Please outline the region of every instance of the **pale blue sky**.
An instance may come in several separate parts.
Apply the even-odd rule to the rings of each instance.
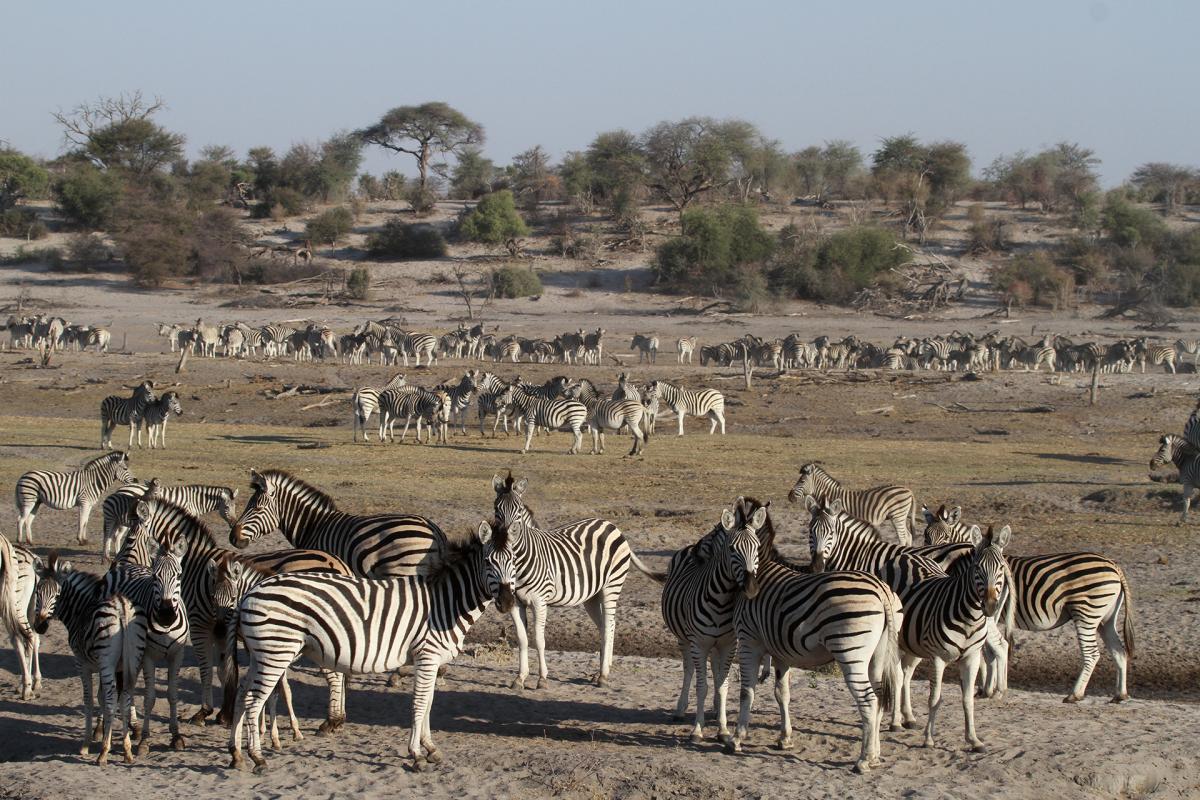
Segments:
[[[1119,183],[1139,163],[1154,160],[1200,165],[1197,33],[1200,28],[1200,2],[1059,0],[859,2],[589,2],[268,2],[215,0],[201,4],[58,0],[6,8],[4,43],[0,53],[0,138],[35,155],[60,153],[61,138],[49,112],[135,87],[165,97],[170,106],[159,122],[187,135],[190,154],[205,144],[230,144],[241,153],[253,145],[287,146],[368,124],[392,106],[444,99],[487,127],[487,153],[499,163],[539,142],[556,156],[585,146],[598,131],[624,127],[638,132],[659,121],[697,114],[746,118],[790,150],[835,138],[851,139],[869,154],[881,136],[912,131],[926,138],[966,141],[978,171],[998,154],[1074,139],[1098,152],[1105,184]],[[373,151],[365,166],[374,171],[410,163]]]

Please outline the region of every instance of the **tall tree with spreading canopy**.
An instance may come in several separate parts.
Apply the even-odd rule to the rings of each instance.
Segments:
[[[40,164],[17,150],[0,147],[0,212],[10,209],[20,200],[27,197],[44,195],[49,185],[49,174]]]
[[[420,105],[396,107],[385,113],[378,122],[355,133],[365,143],[412,156],[417,162],[419,177],[419,190],[423,193],[428,189],[428,171],[444,172],[444,165],[434,164],[433,159],[440,154],[459,154],[466,148],[482,144],[486,138],[483,127],[444,102],[428,102]]]
[[[619,216],[635,207],[645,189],[645,156],[635,135],[627,130],[620,129],[600,133],[593,139],[584,156],[584,165],[588,168],[577,177],[590,179],[592,183],[592,195],[615,214]]]
[[[144,178],[182,158],[185,137],[166,130],[151,119],[155,114],[165,108],[165,101],[159,97],[147,101],[139,91],[112,98],[101,98],[93,103],[82,103],[70,112],[57,111],[52,115],[63,130],[64,140],[74,151],[102,169],[119,169],[138,178]]]
[[[894,197],[901,199],[905,236],[915,229],[922,244],[931,225],[943,216],[958,198],[970,181],[970,160],[964,144],[951,141],[923,144],[912,133],[885,138],[872,156],[872,174],[879,192],[887,201]]]
[[[1200,183],[1200,172],[1189,167],[1161,162],[1150,162],[1141,165],[1135,170],[1129,182],[1141,192],[1145,199],[1154,202],[1162,202],[1168,212],[1173,211],[1176,205],[1183,203],[1190,189]]]
[[[691,117],[678,122],[662,122],[645,132],[640,141],[644,152],[649,186],[681,214],[692,202],[705,193],[729,183],[736,148],[742,147],[753,126],[735,121],[724,123],[705,117]]]

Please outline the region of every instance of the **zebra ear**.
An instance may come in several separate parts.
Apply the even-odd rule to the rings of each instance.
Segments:
[[[922,509],[923,516],[927,526],[932,524],[940,517],[942,509],[940,509],[937,515],[931,513],[927,507],[923,506]]]
[[[231,500],[236,500],[238,496],[239,492],[239,488],[233,488],[231,496]]]
[[[240,578],[244,571],[244,565],[242,562],[235,560],[230,560],[226,565],[226,571],[229,579],[236,580]]]
[[[991,545],[1002,551],[1011,541],[1011,529],[1009,525],[1005,525],[991,537]]]
[[[520,497],[525,493],[527,486],[527,478],[522,478],[513,485],[513,493]]]
[[[475,536],[478,542],[485,545],[492,541],[492,527],[485,521],[480,521],[475,533]]]
[[[837,515],[843,512],[843,505],[841,500],[837,498],[832,499],[827,501],[826,506],[826,510],[832,515]]]
[[[181,558],[185,555],[187,548],[187,540],[182,536],[176,536],[170,545],[169,551],[171,555],[176,557]]]
[[[979,526],[977,525],[972,525],[968,531],[968,537],[970,542],[976,549],[980,548],[984,541],[984,535]]]
[[[250,474],[250,483],[252,487],[263,487],[265,483],[260,473],[255,469],[251,467]]]
[[[498,474],[494,474],[492,483],[493,489],[496,494],[501,494],[504,490],[504,479]]]
[[[151,510],[149,504],[144,500],[139,500],[136,506],[136,515],[138,519],[144,522],[151,517]]]
[[[947,520],[952,524],[958,524],[961,518],[962,510],[961,506],[957,506],[949,512],[948,511]]]
[[[766,507],[759,507],[754,513],[750,521],[752,526],[757,530],[763,527],[766,521],[767,513]]]
[[[733,530],[736,524],[734,514],[728,509],[724,509],[722,513],[721,522],[722,527],[727,533]]]
[[[812,494],[808,494],[804,497],[806,509],[810,512],[815,512],[820,508],[821,504]]]

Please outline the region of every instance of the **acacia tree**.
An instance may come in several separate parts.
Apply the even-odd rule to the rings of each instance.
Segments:
[[[920,142],[911,133],[883,139],[879,148],[872,156],[872,173],[878,190],[886,201],[896,197],[901,200],[905,236],[915,229],[923,245],[929,227],[949,209],[969,182],[970,161],[963,143],[948,141],[927,145]]]
[[[721,123],[708,117],[692,117],[678,122],[662,122],[648,130],[641,138],[649,186],[681,214],[698,196],[729,183],[734,151],[753,127],[741,122]]]
[[[521,200],[523,207],[531,211],[536,209],[539,203],[558,194],[561,188],[561,181],[551,166],[549,155],[539,144],[515,156],[508,170],[514,195]]]
[[[167,131],[150,119],[165,106],[165,101],[157,96],[152,100],[145,99],[140,91],[112,98],[103,97],[92,103],[83,103],[69,112],[58,111],[52,115],[63,130],[64,140],[74,151],[102,169],[119,169],[138,177],[146,177],[181,158],[186,137]]]
[[[1141,165],[1135,170],[1130,179],[1130,183],[1140,191],[1147,200],[1158,202],[1162,202],[1168,212],[1173,211],[1176,205],[1184,201],[1189,190],[1200,178],[1200,174],[1192,168],[1163,162],[1150,162]]]
[[[636,205],[645,189],[645,176],[644,172],[645,156],[635,135],[627,130],[619,129],[598,134],[589,146],[584,157],[584,162],[572,177],[577,181],[586,180],[591,182],[590,195],[603,204],[619,218],[636,209]],[[577,184],[572,191],[580,191]]]
[[[419,191],[423,193],[428,189],[428,174],[430,170],[443,171],[444,167],[432,163],[433,158],[438,154],[460,153],[466,148],[482,144],[485,138],[484,128],[444,102],[429,102],[416,106],[402,106],[391,109],[376,123],[355,133],[365,143],[413,156],[417,162],[419,177]]]

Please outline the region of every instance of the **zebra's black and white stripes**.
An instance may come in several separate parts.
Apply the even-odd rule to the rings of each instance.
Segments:
[[[573,442],[568,451],[569,455],[578,453],[582,440],[582,428],[586,421],[588,412],[587,407],[578,401],[568,399],[539,397],[518,383],[512,387],[512,401],[519,417],[523,419],[526,429],[525,443],[522,452],[528,452],[537,425],[553,430],[568,429],[573,433]]]
[[[92,510],[113,482],[132,483],[134,478],[129,468],[128,454],[122,451],[111,451],[88,461],[80,468],[71,472],[36,470],[25,473],[18,479],[15,490],[15,501],[18,518],[18,543],[32,543],[32,525],[38,510],[44,505],[57,510],[78,508],[79,519],[77,537],[78,544],[86,544],[88,519]]]
[[[239,489],[221,486],[201,485],[160,486],[155,480],[148,485],[131,484],[120,487],[105,497],[102,506],[103,517],[104,555],[106,559],[121,549],[137,500],[145,496],[151,496],[180,507],[197,517],[215,511],[231,526],[235,521],[235,504]]]
[[[14,545],[0,533],[0,622],[8,633],[14,651],[17,656],[21,675],[20,695],[23,700],[30,700],[41,686],[40,658],[40,639],[31,622],[36,581],[36,568],[41,562],[32,551],[20,545]]]
[[[146,409],[156,398],[151,381],[145,381],[134,389],[133,396],[127,397],[112,395],[103,399],[100,408],[101,432],[101,449],[112,449],[111,436],[118,425],[129,425],[129,447],[133,447],[135,430],[137,434],[138,445],[141,446],[141,422]]]
[[[665,381],[656,380],[650,383],[649,392],[657,396],[661,406],[676,413],[678,426],[678,436],[684,436],[684,420],[686,416],[707,417],[711,420],[710,434],[714,434],[719,424],[721,435],[725,435],[724,396],[715,389],[692,390],[680,387]]]
[[[1149,464],[1151,471],[1171,462],[1179,471],[1177,481],[1182,486],[1183,502],[1183,510],[1180,522],[1186,524],[1194,492],[1200,485],[1200,450],[1186,438],[1166,433],[1159,439],[1159,448]],[[1195,432],[1195,426],[1190,417],[1184,433]]]
[[[789,493],[789,500],[798,500],[811,496],[820,499],[839,499],[846,513],[878,528],[885,522],[890,522],[895,530],[899,544],[907,546],[912,545],[912,530],[916,523],[916,500],[911,490],[898,486],[885,486],[862,490],[851,490],[844,487],[817,463],[811,462],[801,467],[798,479]]]

